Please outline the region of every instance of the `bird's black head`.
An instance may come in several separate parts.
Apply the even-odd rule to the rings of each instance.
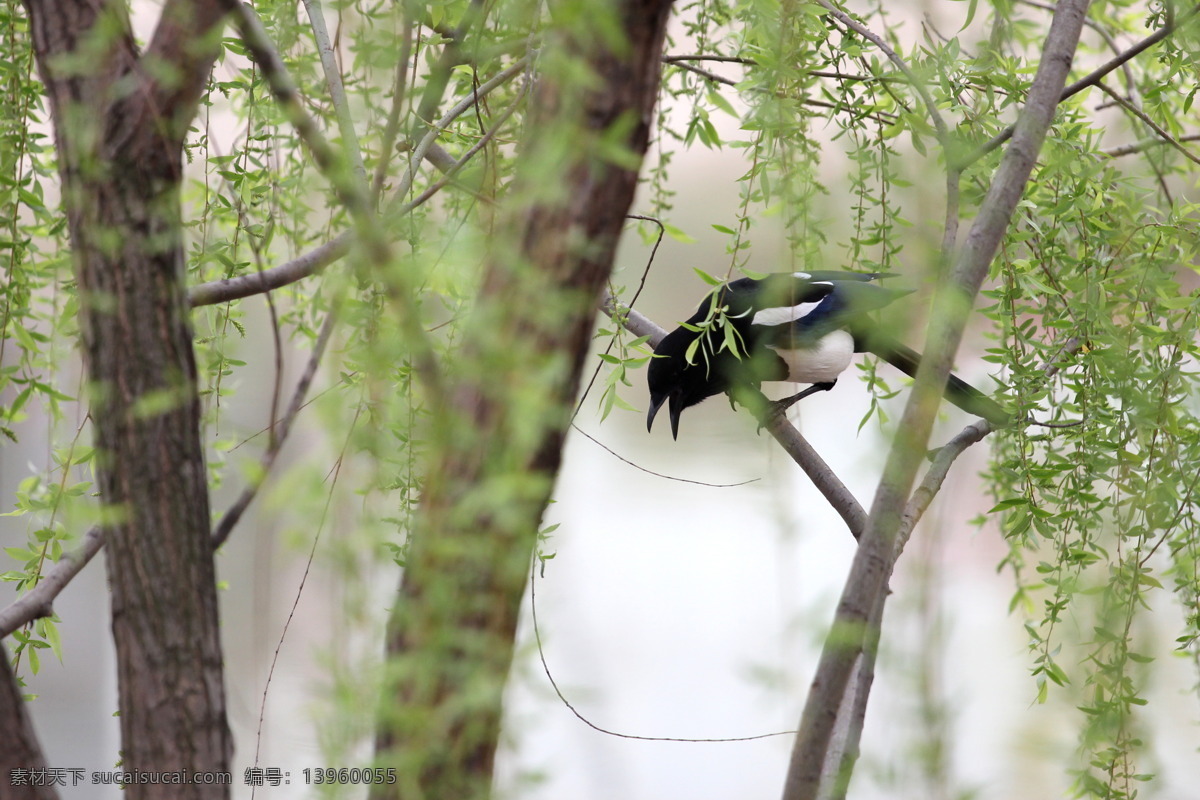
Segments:
[[[707,363],[704,354],[697,351],[694,355],[695,363],[689,364],[686,351],[699,334],[681,327],[666,336],[655,349],[655,357],[650,360],[647,370],[647,379],[650,395],[650,405],[647,420],[647,430],[651,430],[656,415],[664,403],[668,404],[673,438],[677,438],[680,416],[683,410],[727,389],[727,381],[722,371]]]

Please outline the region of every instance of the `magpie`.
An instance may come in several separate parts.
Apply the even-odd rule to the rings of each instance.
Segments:
[[[909,292],[882,287],[875,282],[889,274],[836,271],[813,271],[769,275],[761,279],[743,278],[718,286],[687,321],[661,339],[647,368],[650,403],[647,421],[648,432],[661,406],[668,404],[673,438],[677,438],[681,412],[716,394],[729,393],[732,398],[755,397],[764,402],[758,388],[763,381],[786,381],[812,385],[791,397],[768,404],[776,414],[811,394],[832,389],[840,375],[850,364],[854,353],[870,352],[915,378],[921,356],[882,331],[870,314]],[[945,396],[965,411],[1003,426],[1010,416],[993,401],[955,375],[949,375]]]

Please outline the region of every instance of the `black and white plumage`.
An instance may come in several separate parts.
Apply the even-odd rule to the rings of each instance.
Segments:
[[[749,387],[756,389],[763,381],[784,381],[812,384],[806,390],[776,403],[779,410],[813,393],[831,389],[842,372],[850,365],[854,353],[871,352],[914,378],[921,356],[880,330],[870,314],[909,292],[885,288],[875,283],[883,274],[834,271],[812,271],[736,280],[716,288],[687,321],[660,341],[647,372],[651,403],[646,424],[649,430],[660,407],[668,405],[673,436],[677,438],[680,413],[713,395]],[[1007,423],[1009,416],[990,399],[952,374],[947,382],[946,395],[955,405],[996,424]]]

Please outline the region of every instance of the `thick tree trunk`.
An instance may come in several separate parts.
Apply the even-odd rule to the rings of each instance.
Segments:
[[[3,744],[0,748],[0,798],[7,800],[57,800],[58,794],[55,788],[29,777],[47,766],[14,674],[8,660],[8,652],[0,653],[0,731],[4,734]]]
[[[39,69],[50,97],[80,302],[80,319],[97,456],[96,468],[104,511],[120,697],[123,768],[131,772],[227,772],[233,748],[226,720],[206,474],[199,429],[199,407],[185,279],[179,195],[183,136],[213,57],[212,46],[198,44],[219,20],[219,12],[203,3],[169,2],[145,57],[136,51],[122,4],[63,0],[27,0]],[[130,798],[213,798],[228,796],[228,785],[135,783],[126,788]],[[172,74],[181,76],[168,85],[152,77]]]
[[[397,766],[397,785],[376,788],[375,797],[479,799],[488,795],[500,729],[502,693],[512,659],[516,627],[539,524],[558,472],[569,412],[589,344],[598,298],[610,274],[616,244],[637,184],[637,167],[647,147],[660,78],[660,59],[671,0],[626,0],[609,5],[629,45],[610,51],[593,31],[567,32],[559,46],[548,45],[542,64],[562,65],[564,57],[586,64],[597,81],[585,91],[549,67],[539,77],[512,202],[504,218],[512,240],[496,244],[451,386],[434,419],[434,453],[409,549],[400,597],[392,621],[388,645],[393,695],[383,712],[377,743],[381,765]],[[622,142],[630,156],[617,163],[600,139],[626,123],[630,126]]]

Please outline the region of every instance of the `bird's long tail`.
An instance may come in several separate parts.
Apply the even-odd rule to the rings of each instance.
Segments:
[[[947,384],[945,397],[960,408],[969,413],[986,419],[998,428],[1004,426],[1012,422],[1012,417],[995,402],[974,387],[950,373]],[[915,378],[921,358],[918,353],[898,341],[887,336],[877,334],[867,338],[864,349],[884,360],[909,376]]]

